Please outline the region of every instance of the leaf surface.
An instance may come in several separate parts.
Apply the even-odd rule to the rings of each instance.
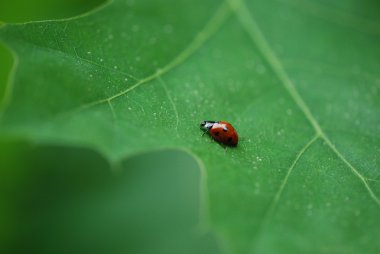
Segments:
[[[208,175],[210,225],[221,234],[231,253],[294,253],[298,250],[316,253],[377,253],[379,249],[380,189],[380,76],[380,18],[377,14],[378,4],[373,1],[301,1],[297,0],[249,1],[231,0],[226,2],[214,1],[130,1],[114,0],[98,11],[73,19],[5,26],[0,31],[0,38],[16,52],[19,58],[16,71],[10,84],[1,123],[1,135],[19,135],[38,142],[90,147],[101,152],[114,164],[125,156],[153,149],[185,148],[195,153],[205,164]],[[226,150],[201,135],[198,122],[206,120],[228,120],[237,128],[240,138],[239,147]]]

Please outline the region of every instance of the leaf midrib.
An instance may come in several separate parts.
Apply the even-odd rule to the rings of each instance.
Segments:
[[[246,31],[265,59],[277,77],[299,109],[301,110],[312,126],[314,128],[317,139],[322,139],[336,155],[353,173],[364,185],[373,201],[380,207],[380,200],[373,191],[367,182],[368,178],[364,177],[345,157],[336,147],[325,133],[305,102],[290,79],[284,68],[262,33],[261,32],[251,13],[250,13],[243,0],[225,0],[228,1],[234,11],[242,26]],[[289,171],[292,167],[290,165]]]

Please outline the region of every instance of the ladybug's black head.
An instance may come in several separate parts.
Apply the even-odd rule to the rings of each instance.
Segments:
[[[217,122],[213,121],[202,121],[200,124],[200,128],[203,130],[207,131],[207,130],[211,129],[211,127]]]
[[[206,123],[206,121],[202,121],[200,124],[200,128],[205,131],[209,130],[206,128],[207,121]]]

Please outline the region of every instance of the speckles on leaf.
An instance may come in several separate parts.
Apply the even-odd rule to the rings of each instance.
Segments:
[[[264,74],[266,71],[265,67],[263,67],[265,66],[261,64],[257,64],[255,68],[257,73],[260,74]]]
[[[133,25],[132,28],[132,32],[138,32],[140,29],[141,28],[137,25]]]
[[[213,49],[212,52],[212,56],[214,59],[218,59],[217,60],[222,58],[222,51],[219,49]]]
[[[260,194],[260,183],[258,182],[255,183],[254,194],[256,195]]]
[[[131,7],[132,6],[135,4],[135,0],[127,0],[126,3],[127,5]]]
[[[157,38],[156,37],[152,37],[149,39],[149,43],[152,45],[156,44],[157,42]]]
[[[166,34],[171,34],[173,32],[173,28],[171,24],[166,24],[163,29]]]

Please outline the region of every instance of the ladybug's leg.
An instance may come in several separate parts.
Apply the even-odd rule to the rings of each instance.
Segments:
[[[207,133],[210,131],[207,130],[203,130],[202,137]]]

